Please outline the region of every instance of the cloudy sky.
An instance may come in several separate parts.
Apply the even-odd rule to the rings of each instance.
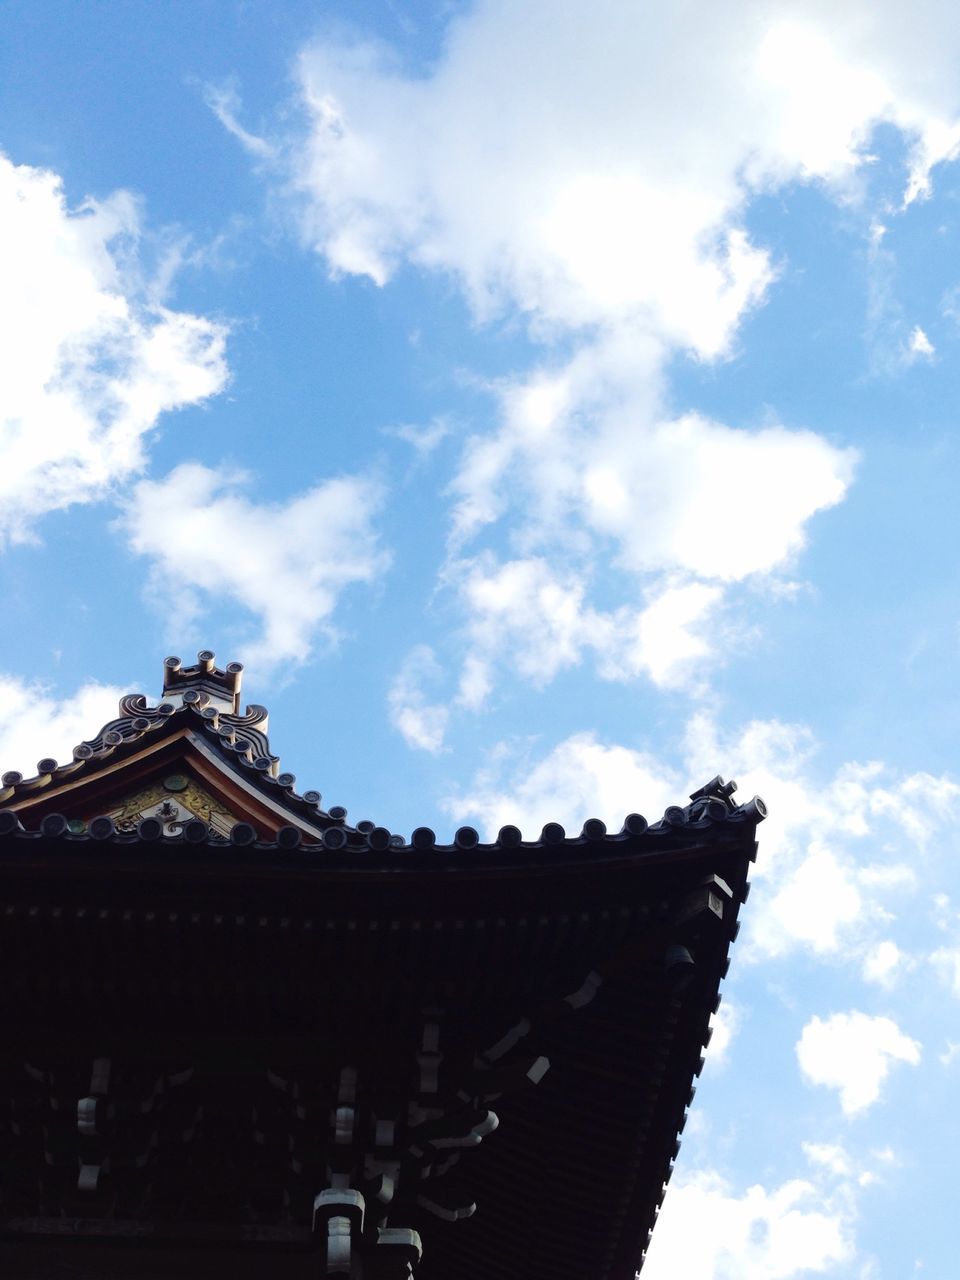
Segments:
[[[822,1],[444,0],[173,0],[165,5],[7,0],[0,14],[0,766],[24,771],[94,734],[125,690],[159,694],[161,658],[207,647],[246,664],[245,693],[271,708],[271,744],[304,786],[392,829],[521,826],[659,812],[719,771],[769,803],[754,888],[676,1180],[667,1200],[643,1280],[954,1279],[960,1055],[957,477],[960,473],[960,27],[947,0]]]

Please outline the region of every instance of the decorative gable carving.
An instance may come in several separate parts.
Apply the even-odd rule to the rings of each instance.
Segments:
[[[138,790],[128,797],[118,807],[107,812],[119,833],[134,833],[143,818],[154,818],[162,823],[164,836],[175,836],[180,834],[186,822],[197,818],[206,823],[214,834],[227,838],[241,817],[227,808],[207,791],[184,773],[172,773],[163,779]]]

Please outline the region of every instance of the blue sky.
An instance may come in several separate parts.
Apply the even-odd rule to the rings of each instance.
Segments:
[[[391,828],[564,824],[661,810],[719,771],[769,803],[753,893],[698,1100],[644,1276],[774,1280],[820,1274],[845,1280],[952,1280],[960,1023],[958,706],[957,393],[960,382],[960,36],[946,3],[761,4],[487,3],[10,3],[0,9],[0,684],[2,766],[23,770],[95,733],[122,691],[159,692],[161,657],[205,648],[246,663],[245,693],[270,707],[272,745],[305,788]]]

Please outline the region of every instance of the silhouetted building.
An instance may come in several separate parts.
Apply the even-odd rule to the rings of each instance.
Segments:
[[[219,671],[206,651],[192,668],[167,658],[160,704],[127,695],[114,719],[63,764],[42,759],[35,778],[5,773],[0,792],[0,1009],[0,1267],[5,1277],[352,1277],[361,1280],[634,1280],[671,1173],[746,885],[762,803],[738,806],[719,777],[653,823],[631,814],[615,834],[593,819],[572,837],[553,822],[531,841],[509,826],[490,844],[465,827],[445,846],[425,827],[404,838],[300,791],[270,750],[264,709],[239,710],[240,664]]]

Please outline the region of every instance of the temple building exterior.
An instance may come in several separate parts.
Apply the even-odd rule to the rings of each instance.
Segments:
[[[672,1172],[747,884],[763,802],[735,803],[735,785],[718,778],[653,821],[631,813],[617,832],[590,818],[577,833],[551,822],[535,835],[505,826],[490,844],[466,826],[444,845],[424,826],[407,837],[325,806],[272,755],[263,707],[240,708],[241,665],[218,669],[206,650],[192,667],[167,658],[160,702],[126,695],[116,718],[74,749],[72,761],[40,760],[35,778],[7,772],[0,780],[0,1007],[0,1274],[12,1278],[337,1277],[361,1280],[635,1280]]]

